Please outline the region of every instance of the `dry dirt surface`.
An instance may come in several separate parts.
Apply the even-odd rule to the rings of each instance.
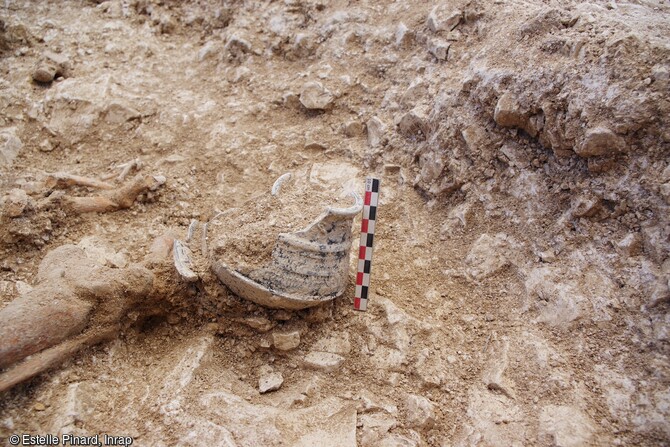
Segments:
[[[293,312],[263,308],[233,295],[204,267],[201,283],[185,284],[167,263],[148,264],[155,288],[134,288],[134,307],[114,309],[115,335],[0,395],[0,443],[17,433],[133,436],[135,445],[310,446],[670,446],[670,3],[658,0],[457,0],[449,1],[205,0],[5,1],[0,10],[0,309],[19,297],[32,297],[45,268],[62,268],[61,277],[83,282],[102,267],[116,283],[98,289],[93,309],[107,309],[123,297],[125,275],[148,254],[155,238],[167,233],[182,237],[192,219],[203,221],[265,199],[276,177],[293,171],[305,193],[286,203],[267,225],[237,211],[211,227],[233,240],[247,263],[266,256],[276,232],[300,228],[329,203],[311,203],[310,188],[340,201],[347,190],[362,192],[365,176],[377,176],[382,183],[369,309],[365,314],[352,310],[356,249],[351,255],[351,284],[342,298],[313,309]],[[135,175],[161,180],[123,200],[113,198]],[[74,328],[89,334],[111,321],[105,310]],[[54,172],[82,176],[112,187],[100,196],[95,184],[69,184]]]

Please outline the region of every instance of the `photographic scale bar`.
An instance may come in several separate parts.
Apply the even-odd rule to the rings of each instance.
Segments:
[[[359,252],[358,268],[354,301],[354,310],[366,311],[367,308],[373,250],[375,227],[379,197],[379,189],[380,183],[379,179],[367,177],[365,187],[365,197],[364,201]]]

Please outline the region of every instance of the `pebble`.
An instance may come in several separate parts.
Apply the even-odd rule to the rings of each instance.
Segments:
[[[625,142],[623,138],[617,135],[609,129],[604,127],[597,127],[588,130],[581,145],[575,146],[575,151],[579,156],[584,158],[618,153],[624,150],[625,146]]]
[[[429,45],[428,49],[431,54],[439,61],[446,61],[447,59],[450,47],[450,44],[444,41],[440,40],[433,40]]]
[[[303,87],[299,98],[302,105],[309,110],[326,110],[332,107],[334,99],[333,95],[318,81],[313,81],[311,82],[307,82]]]
[[[426,21],[428,28],[433,32],[438,32],[443,30],[450,31],[457,27],[460,23],[463,17],[463,12],[458,10],[445,14],[443,14],[440,7],[436,6],[429,14]]]
[[[338,369],[344,361],[346,359],[339,355],[331,353],[317,351],[313,351],[306,355],[304,359],[304,365],[310,368],[327,372],[332,372]]]
[[[617,249],[623,254],[628,257],[638,256],[638,255],[642,254],[643,248],[642,238],[639,233],[630,233],[616,244]]]
[[[40,64],[34,69],[32,76],[33,80],[40,83],[51,83],[54,79],[56,77],[57,71],[56,67],[50,64]]]
[[[225,45],[224,48],[227,53],[234,58],[236,58],[250,52],[252,48],[251,43],[244,39],[236,35],[231,35]]]
[[[404,23],[400,22],[398,25],[394,34],[396,46],[401,47],[405,46],[409,44],[411,40],[411,34],[408,28]]]
[[[520,107],[516,96],[508,92],[502,95],[499,99],[495,108],[494,115],[494,120],[499,126],[511,128],[523,128],[528,121],[528,117],[520,111]]]
[[[33,406],[34,410],[39,411],[44,411],[46,408],[45,404],[41,403],[42,402],[38,402]]]
[[[279,372],[263,372],[259,378],[259,383],[258,387],[261,394],[277,390],[282,386],[284,380],[282,374]]]
[[[422,113],[416,110],[411,110],[402,117],[398,125],[401,134],[408,137],[426,135],[427,125],[426,120]]]
[[[39,144],[39,150],[43,152],[49,152],[53,151],[54,147],[50,140],[46,139]]]
[[[426,398],[422,396],[410,394],[406,397],[405,404],[407,421],[410,427],[417,428],[431,428],[435,423],[434,404]]]
[[[285,332],[273,332],[272,336],[273,344],[275,348],[283,351],[287,351],[292,350],[298,347],[300,343],[300,333],[296,330],[297,331]]]
[[[264,317],[256,316],[252,316],[234,320],[246,325],[259,332],[263,333],[267,332],[272,328],[274,324],[268,319]]]
[[[348,137],[354,137],[362,135],[365,131],[364,125],[358,121],[353,121],[344,125],[343,130],[344,134]]]
[[[201,62],[215,55],[218,51],[217,45],[214,41],[209,41],[202,46],[198,52],[198,60]]]
[[[29,199],[27,194],[23,189],[13,188],[9,192],[4,204],[3,214],[8,217],[17,217],[23,214],[24,211],[28,204]]]

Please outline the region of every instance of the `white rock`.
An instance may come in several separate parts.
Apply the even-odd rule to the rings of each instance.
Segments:
[[[549,405],[542,408],[540,416],[540,425],[539,430],[540,434],[550,437],[556,447],[576,447],[588,445],[594,431],[593,425],[589,418],[577,408],[570,406]]]
[[[219,51],[218,44],[213,41],[209,41],[202,46],[198,52],[198,60],[201,62],[215,55]]]
[[[415,447],[420,446],[418,442],[407,437],[396,434],[390,434],[379,441],[375,445],[375,447]]]
[[[397,422],[395,418],[383,413],[376,413],[372,414],[360,414],[359,417],[360,432],[361,446],[375,446],[379,445],[379,440],[387,435],[389,431],[397,426]]]
[[[9,192],[4,202],[3,214],[8,217],[18,217],[23,213],[29,202],[29,198],[27,194],[23,189],[13,188]]]
[[[282,445],[296,447],[356,447],[356,409],[353,403],[334,398],[321,399],[317,405],[295,410],[267,405],[251,404],[244,399],[224,390],[206,393],[200,399],[198,412],[208,414],[208,418],[215,421],[231,431],[237,446],[271,446]]]
[[[508,366],[508,359],[509,343],[507,340],[493,342],[490,348],[489,358],[483,373],[483,381],[487,388],[493,392],[500,393],[511,399],[515,397],[513,388],[513,384],[504,374]]]
[[[250,78],[252,73],[248,67],[244,66],[240,66],[238,67],[230,67],[226,72],[226,79],[231,83],[235,84],[246,80]]]
[[[21,141],[15,134],[15,129],[11,128],[0,131],[0,166],[11,166],[13,162],[23,147],[23,143]]]
[[[334,98],[330,91],[328,91],[319,81],[314,81],[308,82],[303,86],[300,96],[300,101],[305,108],[312,110],[326,110],[331,108],[333,104]]]
[[[43,152],[49,152],[53,151],[54,147],[50,140],[48,139],[44,139],[39,145],[39,150]]]
[[[407,27],[404,23],[400,22],[397,27],[394,34],[395,42],[395,46],[402,47],[408,45],[411,40],[411,33]]]
[[[407,137],[420,136],[425,136],[428,129],[427,122],[427,118],[423,111],[418,108],[416,108],[403,115],[398,124],[398,126],[400,133]]]
[[[349,354],[351,350],[351,346],[349,334],[348,332],[336,332],[320,339],[313,345],[312,350],[326,352],[343,355]]]
[[[316,42],[317,40],[316,36],[310,33],[298,33],[295,37],[294,43],[292,49],[292,53],[294,57],[301,58],[308,57],[314,54],[317,46]]]
[[[32,286],[23,281],[16,281],[15,286],[18,295],[23,295],[31,291],[33,288]]]
[[[450,43],[439,39],[434,39],[429,42],[428,47],[428,51],[439,61],[446,61],[448,57],[450,47]]]
[[[369,146],[373,148],[380,146],[384,139],[386,131],[386,125],[377,117],[373,117],[368,120],[366,125],[367,131],[367,137]]]
[[[405,372],[406,368],[406,355],[401,350],[392,348],[380,344],[375,350],[374,353],[370,359],[371,363],[380,371]]]
[[[263,372],[259,378],[259,390],[261,394],[277,390],[282,386],[284,380],[282,374],[279,372]]]
[[[240,58],[251,51],[252,47],[250,42],[234,34],[228,38],[228,39],[224,47],[224,49],[230,57],[235,58]]]
[[[298,347],[300,343],[300,332],[296,330],[289,332],[273,332],[272,336],[273,344],[275,348],[283,351],[287,351],[292,350]]]
[[[108,246],[106,242],[97,236],[89,236],[82,239],[77,245],[82,249],[83,249],[87,257],[100,265],[115,268],[123,268],[127,266],[128,262],[125,255],[117,252]]]
[[[442,6],[436,6],[429,14],[426,21],[428,28],[433,32],[437,32],[445,30],[450,31],[454,29],[461,21],[463,17],[463,12],[458,10],[449,12],[444,11]]]
[[[357,176],[359,172],[358,168],[346,162],[331,161],[322,163],[314,163],[311,169],[309,179],[310,182],[325,188],[333,188],[333,190],[344,190],[344,192],[355,191],[358,185]]]
[[[428,429],[435,425],[435,417],[434,406],[432,402],[426,398],[418,395],[410,394],[405,400],[406,419],[409,427]]]
[[[507,240],[507,236],[502,233],[498,233],[493,237],[487,234],[483,234],[474,242],[469,251],[465,261],[468,266],[467,272],[470,277],[479,280],[489,277],[500,271],[509,264],[506,254],[509,246]]]
[[[643,249],[642,239],[639,233],[629,233],[621,240],[616,244],[617,249],[623,254],[628,257],[637,256],[641,254]]]
[[[310,368],[327,372],[332,372],[338,369],[346,358],[336,354],[325,352],[313,351],[306,355],[304,359],[304,365]]]

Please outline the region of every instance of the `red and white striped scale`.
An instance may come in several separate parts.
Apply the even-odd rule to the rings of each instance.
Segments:
[[[379,191],[380,181],[374,178],[366,177],[365,195],[361,228],[358,268],[354,301],[354,310],[366,311],[367,307],[369,289],[374,237],[377,214],[377,209],[379,201]]]

